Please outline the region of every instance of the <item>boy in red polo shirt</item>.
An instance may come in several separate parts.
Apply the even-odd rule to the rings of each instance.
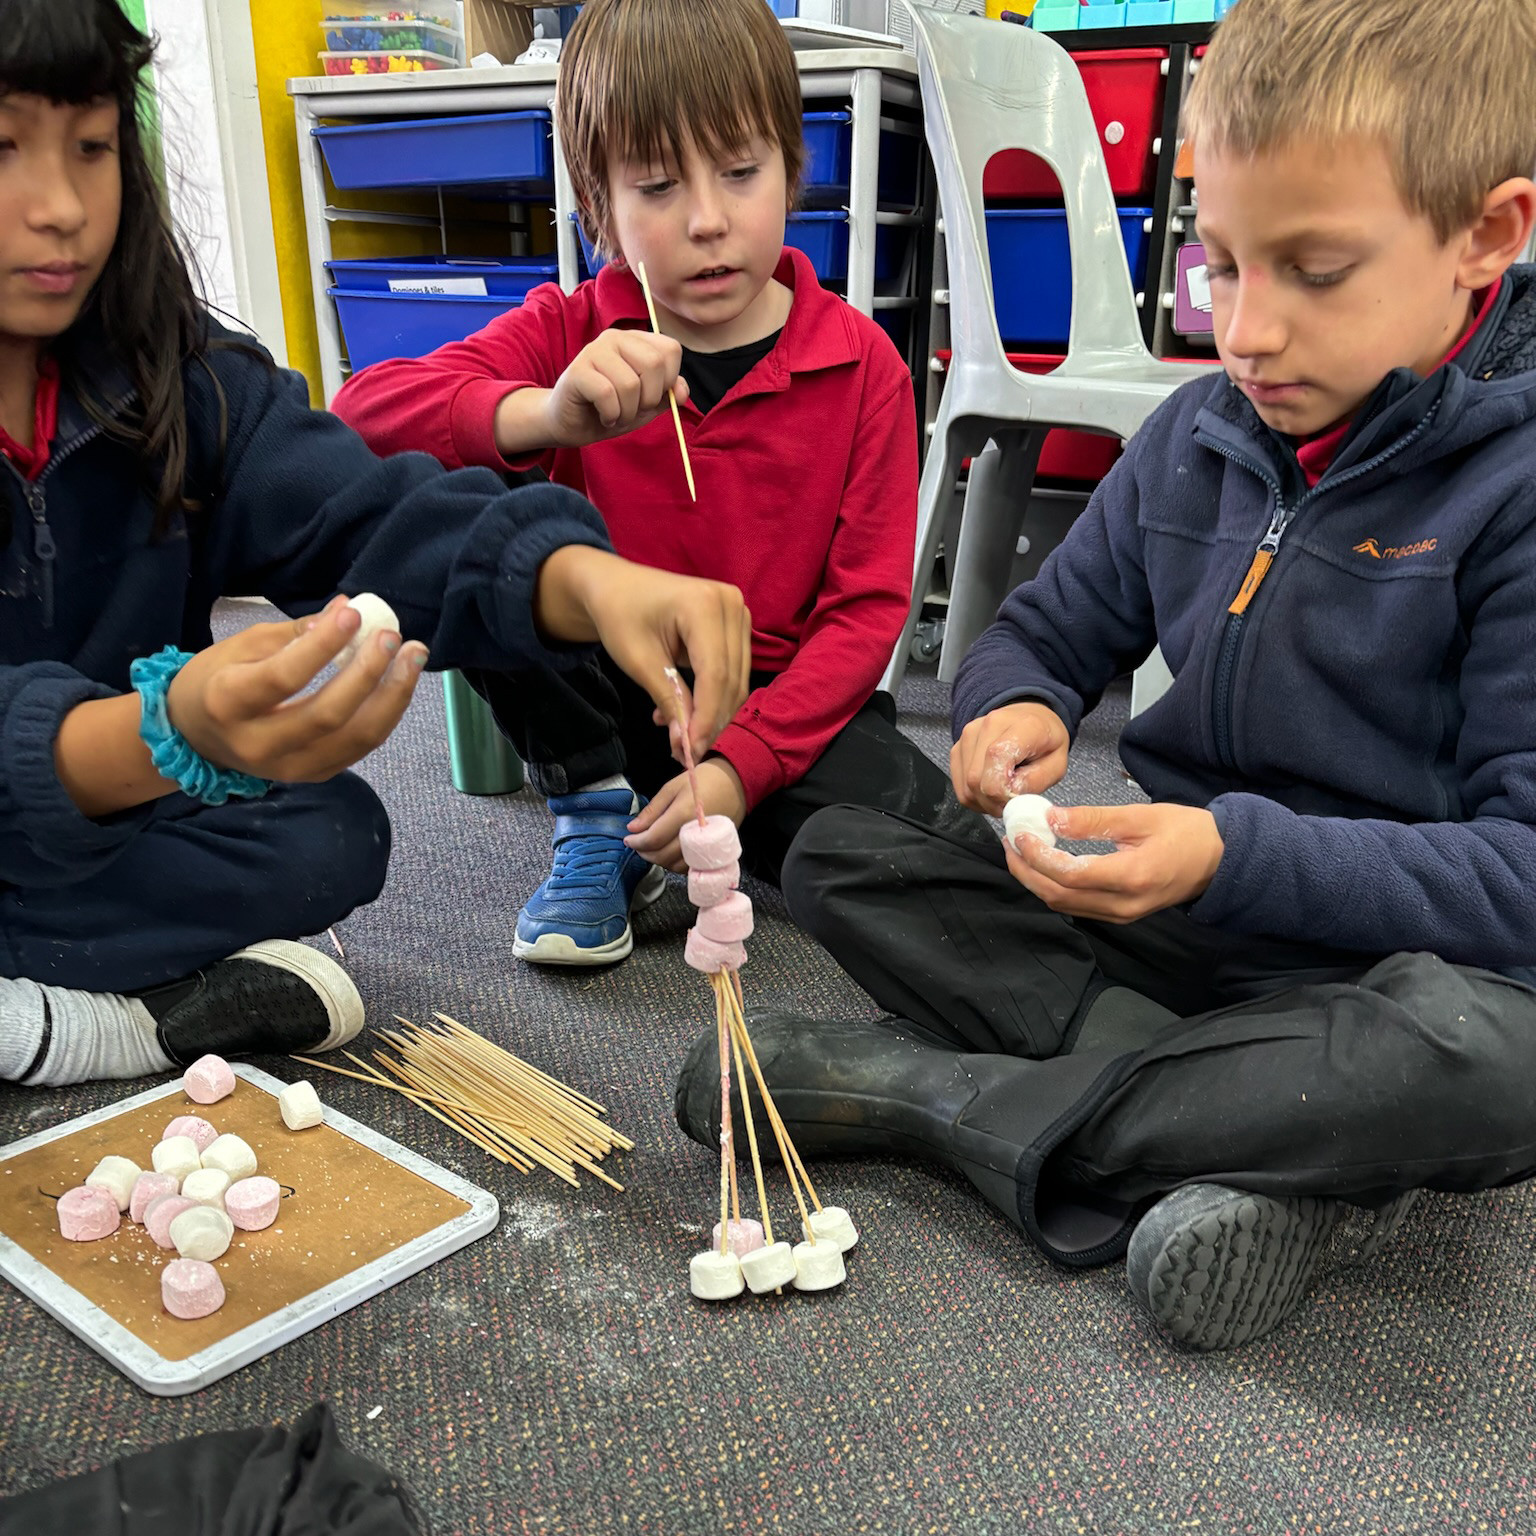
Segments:
[[[486,465],[505,472],[540,469],[596,502],[620,554],[643,564],[735,583],[750,606],[753,691],[697,773],[704,809],[739,823],[748,867],[774,881],[797,829],[820,806],[855,802],[950,826],[964,817],[944,777],[894,726],[894,701],[875,689],[901,629],[909,597],[917,483],[916,416],[909,372],[880,328],[820,287],[806,257],[784,246],[785,220],[802,170],[801,99],[792,50],[763,0],[589,0],[563,51],[557,117],[587,233],[610,264],[570,296],[549,285],[475,336],[422,358],[384,362],[357,375],[338,396],[334,408],[381,452],[423,448],[448,465]],[[569,672],[474,678],[556,813],[554,870],[520,913],[515,953],[531,962],[610,964],[631,952],[630,908],[660,895],[666,869],[681,869],[678,832],[695,807],[640,690],[601,663]],[[691,501],[666,396],[675,388],[698,492]],[[651,335],[637,269],[644,264],[663,334]]]

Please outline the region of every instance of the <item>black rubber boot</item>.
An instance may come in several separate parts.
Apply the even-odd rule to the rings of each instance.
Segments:
[[[1122,1251],[1130,1229],[1123,1206],[1109,1212],[1088,1199],[1072,1218],[1076,1228],[1063,1245],[1043,1239],[1035,1224],[1032,1145],[1089,1091],[1099,1069],[1070,1057],[1044,1063],[997,1055],[961,1053],[930,1043],[900,1020],[878,1023],[826,1022],[766,1011],[749,1017],[749,1030],[765,1080],[796,1148],[804,1158],[893,1154],[941,1164],[964,1176],[998,1211],[1064,1263],[1099,1262]],[[683,1132],[706,1147],[719,1148],[720,1092],[716,1035],[711,1031],[691,1047],[676,1085],[676,1114]],[[751,1095],[761,1149],[776,1159],[774,1140],[754,1082]],[[741,1125],[739,1086],[733,1081],[733,1123]],[[738,1133],[737,1147],[745,1150],[746,1137]]]

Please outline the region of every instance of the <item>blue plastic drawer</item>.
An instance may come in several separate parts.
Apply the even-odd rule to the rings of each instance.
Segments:
[[[785,243],[802,251],[809,257],[819,279],[824,282],[842,282],[848,277],[850,236],[848,216],[841,211],[801,212],[790,215],[786,224]],[[895,277],[900,243],[898,228],[881,224],[876,230],[875,251],[875,278],[879,280]]]
[[[320,142],[334,184],[341,189],[480,184],[513,184],[549,192],[554,186],[550,113],[532,110],[513,112],[319,127],[311,131]]]
[[[1065,211],[1057,209],[989,210],[986,215],[990,266],[999,331],[1006,343],[1066,343],[1069,337],[1072,293],[1069,238]],[[1119,208],[1118,219],[1134,287],[1141,288],[1148,239],[1143,223],[1153,215],[1150,208]]]
[[[803,133],[806,155],[801,192],[807,204],[822,204],[833,198],[845,203],[851,190],[852,118],[848,111],[806,113],[803,119]],[[877,200],[909,209],[916,203],[920,140],[918,135],[885,130],[880,136]]]
[[[486,260],[448,257],[376,258],[332,261],[325,263],[337,287],[348,292],[394,292],[523,298],[540,283],[558,281],[558,263],[542,256]]]
[[[491,320],[521,305],[521,299],[502,295],[478,296],[349,291],[332,287],[329,291],[337,306],[350,364],[354,372],[384,359],[422,356],[450,342],[461,340],[484,328]]]
[[[798,16],[798,0],[767,0],[770,9],[780,18],[794,18]]]

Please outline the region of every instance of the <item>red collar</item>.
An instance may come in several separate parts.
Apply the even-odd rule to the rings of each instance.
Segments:
[[[778,344],[763,365],[775,370],[774,387],[787,388],[790,374],[819,370],[859,361],[860,353],[852,324],[841,299],[821,287],[809,258],[795,247],[785,247],[773,276],[793,293],[791,311]],[[644,295],[636,276],[627,268],[610,262],[595,278],[595,314],[603,329],[627,323],[649,325]],[[842,323],[829,323],[834,312]]]
[[[11,461],[27,481],[34,481],[41,475],[49,460],[52,442],[57,430],[60,384],[57,364],[51,357],[43,356],[39,361],[34,413],[33,443],[30,448],[24,447],[0,427],[0,453]]]

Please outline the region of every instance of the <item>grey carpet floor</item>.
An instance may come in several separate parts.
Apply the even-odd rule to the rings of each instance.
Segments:
[[[1291,1325],[1242,1353],[1192,1357],[1154,1338],[1131,1307],[1120,1268],[1073,1276],[1051,1269],[957,1180],[894,1160],[822,1166],[822,1191],[853,1209],[865,1236],[840,1291],[713,1308],[688,1298],[687,1263],[712,1221],[717,1164],[672,1123],[672,1080],[683,1050],[712,1019],[706,989],[680,958],[690,910],[678,885],[640,919],[636,955],[610,972],[558,974],[518,966],[510,951],[516,907],[546,870],[549,814],[530,794],[480,801],[450,791],[440,691],[429,677],[403,728],[365,767],[395,818],[396,856],[384,898],[341,926],[350,962],[374,1019],[449,1011],[602,1100],[639,1147],[619,1167],[627,1193],[510,1174],[406,1104],[360,1083],[323,1079],[336,1106],[494,1191],[503,1204],[500,1228],[482,1241],[195,1396],[148,1398],[16,1292],[0,1286],[0,1492],[12,1492],[190,1432],[291,1419],[319,1397],[332,1401],[349,1441],[409,1481],[438,1533],[776,1533],[1531,1532],[1536,1526],[1531,1322],[1536,1210],[1527,1191],[1428,1201],[1374,1266],[1329,1272]],[[872,1016],[871,1003],[785,919],[775,892],[753,889],[761,920],[744,980],[750,999],[833,1015]],[[1090,804],[1130,794],[1112,751],[1127,702],[1117,691],[1086,726],[1061,798]],[[121,1086],[45,1092],[0,1089],[0,1143],[124,1096]],[[904,723],[931,752],[947,747],[945,689],[918,677],[903,692]]]

